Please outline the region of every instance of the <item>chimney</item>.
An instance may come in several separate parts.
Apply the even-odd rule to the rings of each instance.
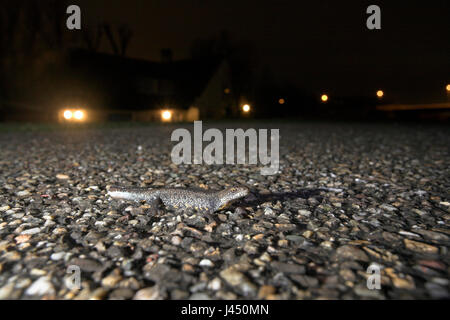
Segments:
[[[165,48],[161,50],[161,61],[164,63],[168,63],[172,62],[172,49],[168,48]]]

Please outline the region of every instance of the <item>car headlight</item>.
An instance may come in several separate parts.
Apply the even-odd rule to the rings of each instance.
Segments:
[[[75,111],[73,115],[76,120],[82,120],[84,117],[84,112],[82,110],[79,110]]]
[[[65,119],[69,120],[72,119],[73,115],[72,111],[68,110],[67,110],[65,111],[64,111],[63,115]]]

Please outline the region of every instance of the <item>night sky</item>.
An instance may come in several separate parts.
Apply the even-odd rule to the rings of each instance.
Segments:
[[[289,81],[302,88],[314,92],[324,91],[339,95],[370,95],[381,87],[388,95],[418,101],[422,99],[437,101],[445,98],[445,84],[450,81],[450,0],[426,1],[257,1],[165,0],[152,1],[142,0],[111,0],[105,1],[87,0],[73,2],[80,5],[84,23],[99,23],[103,21],[114,23],[127,23],[135,33],[127,50],[128,57],[159,60],[161,48],[172,48],[175,59],[188,58],[192,42],[196,39],[205,39],[219,34],[221,30],[227,30],[232,40],[248,43],[254,50],[254,58],[260,70],[269,66],[275,81],[284,82]],[[382,20],[382,29],[371,31],[366,28],[366,9],[371,3],[381,6]],[[102,51],[110,51],[108,43],[104,38]]]

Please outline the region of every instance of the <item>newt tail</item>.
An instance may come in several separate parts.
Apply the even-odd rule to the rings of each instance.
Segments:
[[[226,207],[231,203],[236,200],[249,195],[249,188],[240,186],[228,188],[222,191],[213,191],[177,188],[167,188],[151,189],[135,188],[113,187],[109,189],[108,193],[112,198],[117,199],[136,201],[140,201],[144,200],[151,204],[161,202],[167,207],[175,209],[189,209],[211,213],[222,209]]]

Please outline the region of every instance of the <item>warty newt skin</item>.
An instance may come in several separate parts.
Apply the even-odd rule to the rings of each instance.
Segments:
[[[215,191],[175,188],[146,189],[140,188],[127,188],[114,186],[109,189],[108,194],[115,199],[138,201],[144,200],[152,205],[161,201],[166,207],[176,209],[189,209],[211,213],[222,209],[226,207],[231,203],[236,200],[249,195],[249,189],[245,187],[234,187],[228,188],[222,191]]]

